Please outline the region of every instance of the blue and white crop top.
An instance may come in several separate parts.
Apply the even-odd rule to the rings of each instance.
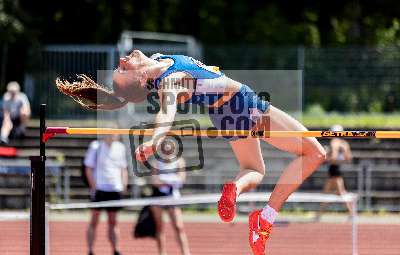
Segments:
[[[215,66],[207,66],[194,58],[183,55],[163,55],[159,54],[151,57],[156,60],[165,59],[171,59],[175,62],[167,70],[154,81],[154,87],[159,90],[159,86],[162,79],[173,73],[180,72],[186,73],[196,80],[196,85],[191,98],[186,103],[211,105],[216,102],[222,95],[225,89],[226,79],[225,75]]]

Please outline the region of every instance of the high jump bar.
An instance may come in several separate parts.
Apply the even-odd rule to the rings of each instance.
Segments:
[[[184,195],[178,198],[170,196],[159,198],[124,199],[111,201],[97,202],[68,203],[64,204],[49,204],[49,209],[54,210],[77,209],[102,208],[103,207],[138,207],[150,205],[182,205],[205,204],[210,204],[217,203],[221,195],[220,193],[207,193],[205,194],[200,194]],[[287,202],[302,203],[307,203],[311,202],[316,203],[340,203],[347,202],[356,203],[358,200],[358,194],[348,193],[341,196],[333,194],[307,193],[298,193],[294,193],[288,198]],[[271,195],[271,192],[251,192],[249,193],[241,194],[237,202],[261,202],[268,201]]]
[[[279,137],[283,138],[296,137],[309,137],[332,138],[338,137],[343,138],[367,138],[390,139],[400,139],[400,131],[277,131],[255,130],[231,130],[203,129],[199,130],[186,128],[182,129],[170,130],[166,135],[183,136],[217,137],[228,136],[240,136],[256,138],[270,138]],[[45,142],[57,134],[72,135],[109,135],[113,134],[141,136],[152,136],[154,133],[154,129],[137,129],[103,128],[85,128],[63,127],[46,127],[42,140]]]
[[[203,204],[210,204],[217,203],[220,197],[220,193],[216,194],[204,194],[184,195],[178,198],[172,197],[152,198],[130,199],[117,200],[100,202],[78,203],[56,204],[51,204],[47,207],[51,210],[80,209],[98,208],[107,207],[140,207],[150,205],[157,205],[162,206],[175,205],[180,206],[184,205]],[[348,193],[342,196],[331,194],[305,193],[294,193],[288,198],[287,202],[302,203],[316,202],[317,203],[337,203],[350,202],[352,206],[354,214],[351,218],[351,223],[352,255],[358,255],[358,235],[357,216],[358,208],[357,204],[358,198],[358,194]],[[251,192],[249,193],[245,193],[238,197],[238,203],[243,202],[261,202],[268,201],[271,195],[271,192]]]

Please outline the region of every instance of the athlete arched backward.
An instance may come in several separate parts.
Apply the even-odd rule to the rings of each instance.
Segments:
[[[203,104],[208,106],[211,120],[217,129],[251,129],[255,126],[254,114],[269,117],[270,131],[306,131],[305,127],[289,115],[257,97],[254,91],[247,86],[226,76],[215,67],[205,65],[191,57],[180,55],[168,55],[156,54],[150,58],[146,56],[139,50],[134,50],[130,55],[120,59],[119,67],[113,72],[113,92],[99,85],[85,75],[79,76],[81,80],[71,83],[57,78],[56,84],[59,90],[68,95],[85,107],[92,109],[103,109],[110,110],[122,107],[129,102],[135,103],[144,101],[152,88],[156,89],[160,97],[161,108],[155,119],[155,123],[170,123],[174,120],[177,109],[177,105],[182,103]],[[312,174],[325,159],[326,154],[323,148],[315,138],[306,137],[270,138],[241,138],[237,137],[228,140],[241,167],[235,179],[225,184],[218,205],[218,212],[221,219],[226,222],[232,221],[235,216],[237,196],[257,186],[261,181],[265,173],[265,166],[260,147],[260,139],[281,150],[292,153],[297,156],[284,170],[277,183],[266,206],[262,209],[252,212],[249,216],[249,242],[254,255],[265,254],[266,242],[271,232],[274,221],[279,211],[287,199],[302,183],[306,178]],[[166,124],[155,128],[153,139],[139,146],[135,153],[138,160],[145,161],[153,154],[171,127]]]

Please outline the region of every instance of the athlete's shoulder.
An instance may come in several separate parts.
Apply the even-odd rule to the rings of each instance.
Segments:
[[[214,75],[223,75],[223,74],[218,66],[208,65],[205,64],[199,60],[196,59],[192,57],[189,57],[191,61],[193,61],[194,64],[201,69],[209,72],[213,74]]]

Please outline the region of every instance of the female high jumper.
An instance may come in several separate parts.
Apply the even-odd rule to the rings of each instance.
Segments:
[[[207,66],[190,57],[182,55],[169,55],[155,54],[150,58],[146,56],[139,50],[134,50],[130,55],[120,59],[119,67],[113,72],[113,91],[109,90],[98,84],[85,75],[79,75],[79,80],[72,83],[60,79],[56,79],[58,89],[72,98],[86,108],[95,109],[111,110],[121,108],[129,102],[134,103],[142,102],[146,99],[152,88],[156,89],[160,97],[160,110],[155,117],[155,123],[172,123],[176,114],[178,104],[187,103],[200,104],[208,106],[210,118],[216,128],[221,130],[252,129],[255,124],[255,119],[265,116],[269,117],[269,127],[271,131],[303,131],[307,130],[302,124],[284,112],[257,97],[254,91],[246,85],[227,77],[217,67]],[[305,179],[312,174],[325,159],[326,155],[324,149],[315,138],[305,137],[285,137],[253,138],[235,137],[229,141],[240,166],[240,170],[235,179],[225,184],[218,205],[218,212],[222,221],[229,222],[233,220],[235,215],[237,196],[257,186],[262,180],[265,174],[265,165],[260,146],[260,139],[279,149],[298,156],[289,164],[280,177],[267,204],[263,209],[252,212],[249,216],[249,241],[251,249],[255,255],[265,254],[266,242],[270,234],[276,217],[289,195],[296,191]],[[145,161],[153,154],[163,140],[159,138],[165,136],[171,127],[167,125],[160,125],[155,128],[152,139],[139,146],[135,153],[138,161]],[[188,81],[194,81],[195,87],[188,86]],[[242,109],[238,115],[237,106]]]

